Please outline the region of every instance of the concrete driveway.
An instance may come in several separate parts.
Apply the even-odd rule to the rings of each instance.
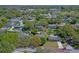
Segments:
[[[61,42],[59,40],[57,43],[59,48],[62,49],[64,48]]]

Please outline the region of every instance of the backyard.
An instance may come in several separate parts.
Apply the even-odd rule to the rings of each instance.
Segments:
[[[58,48],[57,42],[51,41],[47,41],[44,45],[45,48],[52,48],[50,49],[54,48]]]

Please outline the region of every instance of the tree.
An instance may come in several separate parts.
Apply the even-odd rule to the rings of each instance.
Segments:
[[[10,43],[5,41],[1,41],[0,44],[0,52],[3,53],[8,53],[12,52],[15,48],[15,46],[14,45]]]
[[[49,19],[40,19],[38,22],[38,24],[45,26],[49,25],[48,24]]]
[[[6,14],[6,15],[7,18],[16,17],[14,16],[19,17],[23,15],[17,10],[18,9],[13,8],[13,9],[8,10]]]
[[[18,38],[17,34],[19,33],[11,33],[5,32],[7,33],[0,34],[0,52],[4,53],[2,52],[6,53],[11,52],[17,47],[18,43]]]
[[[36,34],[38,30],[36,28],[32,28],[31,32],[34,36]]]
[[[30,43],[30,38],[29,34],[27,34],[23,32],[21,32],[20,34],[19,32],[18,39],[19,37],[18,42],[18,47],[28,47]]]
[[[33,28],[34,26],[34,21],[25,21],[24,24],[26,28]]]
[[[22,30],[24,32],[30,30],[30,28],[28,27],[23,27]]]
[[[3,25],[2,22],[1,24],[0,22],[0,29]]]
[[[38,47],[40,45],[41,41],[41,40],[38,36],[34,35],[31,40],[31,45],[35,46],[33,47]]]
[[[18,46],[19,47],[28,47],[30,44],[30,38],[26,38],[26,39],[21,40],[23,39],[19,39]]]
[[[2,17],[1,19],[0,17],[0,22],[1,20],[0,24],[0,28],[6,24],[8,20],[6,17]]]
[[[74,28],[71,28],[73,27],[69,24],[66,24],[63,28],[57,29],[56,33],[57,31],[57,33],[61,38],[65,38],[67,36],[71,37],[73,42],[72,41],[72,46],[75,48],[79,48],[79,44],[76,43],[79,42],[79,33],[76,32]],[[63,39],[61,40],[65,41]]]
[[[46,41],[46,38],[42,37],[40,38],[41,40],[41,45],[40,46],[44,45]]]

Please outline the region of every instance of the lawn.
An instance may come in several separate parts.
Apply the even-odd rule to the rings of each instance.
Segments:
[[[57,42],[51,41],[47,41],[44,45],[44,47],[49,48],[58,48]]]
[[[57,50],[55,49],[58,49],[58,46],[56,42],[52,41],[48,41],[42,46],[37,48],[37,52],[40,52],[38,53],[42,52],[46,53],[44,52],[50,52],[48,53],[52,52],[56,52]]]

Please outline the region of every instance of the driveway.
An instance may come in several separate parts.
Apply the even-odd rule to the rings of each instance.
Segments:
[[[63,47],[62,43],[59,41],[57,43],[59,48],[62,49]]]
[[[68,53],[79,53],[79,49],[74,49],[72,46],[68,45],[67,44],[65,52],[66,51]]]

